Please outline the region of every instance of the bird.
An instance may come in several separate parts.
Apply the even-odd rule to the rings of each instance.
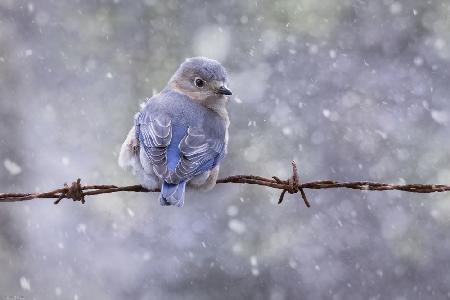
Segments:
[[[180,65],[161,92],[148,99],[141,105],[141,109],[135,116],[133,125],[121,147],[118,159],[119,166],[132,172],[138,179],[141,185],[149,189],[161,188],[159,199],[161,205],[182,207],[184,204],[186,185],[198,190],[211,190],[215,185],[217,180],[221,162],[226,155],[229,137],[228,130],[230,123],[227,107],[228,99],[232,93],[228,86],[228,78],[227,71],[218,61],[204,57],[193,57],[187,59]]]

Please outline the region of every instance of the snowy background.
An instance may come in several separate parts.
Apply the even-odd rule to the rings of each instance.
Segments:
[[[413,1],[326,0],[226,1],[222,4],[197,0],[87,1],[28,1],[0,0],[0,192],[50,190],[81,177],[84,183],[132,185],[137,180],[117,167],[117,153],[141,101],[162,88],[185,57],[204,55],[220,60],[228,69],[234,94],[229,104],[231,121],[229,150],[220,175],[245,174],[290,176],[290,160],[297,160],[303,180],[365,180],[399,183],[450,183],[450,4],[447,0]],[[120,193],[87,198],[86,205],[65,201],[55,207],[50,199],[0,205],[0,298],[19,297],[26,299],[442,299],[450,297],[450,194],[423,195],[398,192],[366,192],[346,190],[306,191],[313,206],[307,210],[297,196],[288,196],[282,206],[275,205],[280,192],[256,186],[222,185],[207,193],[188,192],[185,208],[160,207],[155,194]]]

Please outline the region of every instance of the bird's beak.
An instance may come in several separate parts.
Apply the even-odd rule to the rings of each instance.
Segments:
[[[217,94],[228,95],[232,95],[232,94],[231,90],[230,90],[224,86],[223,85],[219,87],[216,91]]]

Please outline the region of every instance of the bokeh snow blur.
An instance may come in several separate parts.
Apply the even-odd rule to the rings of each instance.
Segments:
[[[223,164],[220,175],[244,174],[289,177],[291,159],[298,162],[302,181],[329,179],[405,183],[450,183],[450,3],[445,0],[371,1],[367,0],[191,1],[122,0],[32,1],[1,0],[0,5],[0,192],[45,191],[82,177],[83,183],[133,185],[137,180],[117,167],[117,154],[142,100],[162,89],[176,68],[187,57],[202,55],[218,59],[228,68],[233,96],[229,104],[231,120],[229,153]],[[277,206],[279,191],[254,186],[220,185],[208,193],[188,192],[184,208],[160,207],[156,194],[122,193],[89,197],[85,205],[65,200],[57,207],[49,200],[0,204],[0,298],[18,296],[30,299],[445,299],[450,295],[450,194],[411,194],[403,192],[366,192],[347,190],[306,190],[313,207],[306,209],[297,195],[288,195],[282,206]]]

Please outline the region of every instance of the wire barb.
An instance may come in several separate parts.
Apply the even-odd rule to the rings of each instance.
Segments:
[[[278,202],[279,205],[283,202],[284,198],[286,192],[289,192],[289,194],[294,194],[300,192],[303,200],[305,204],[309,209],[310,205],[310,204],[306,196],[306,194],[300,184],[300,181],[298,173],[298,169],[295,161],[292,161],[292,176],[286,181],[281,181],[278,177],[274,176],[272,178],[278,183],[287,185],[286,186],[286,187],[281,193]]]
[[[68,198],[66,199],[71,199],[74,201],[79,201],[83,204],[85,203],[85,199],[83,191],[83,187],[81,185],[81,180],[79,177],[76,182],[72,182],[71,186],[69,187],[67,183],[64,183],[64,191],[60,194],[58,198],[54,203],[56,206],[63,199]]]

